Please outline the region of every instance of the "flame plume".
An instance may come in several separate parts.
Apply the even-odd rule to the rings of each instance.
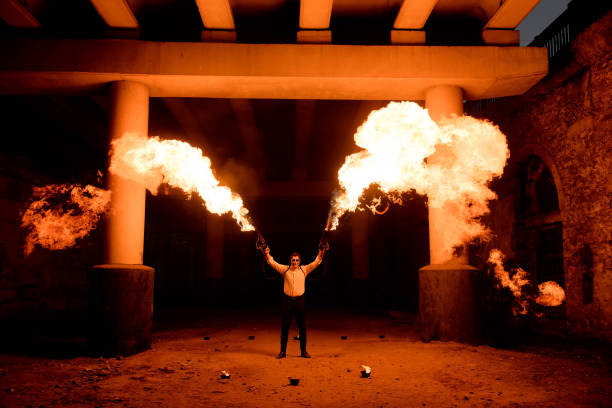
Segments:
[[[180,188],[189,194],[196,193],[203,199],[207,210],[216,214],[230,213],[239,225],[242,231],[251,231],[255,230],[248,217],[248,210],[243,206],[243,202],[240,196],[232,192],[228,187],[220,186],[212,171],[210,159],[202,154],[202,150],[191,146],[187,143],[176,140],[162,140],[157,137],[148,138],[134,134],[128,134],[112,142],[111,163],[109,169],[113,174],[143,183],[148,190],[156,194],[161,183],[166,183],[174,187]]]
[[[530,283],[526,272],[521,268],[516,268],[512,277],[510,277],[510,273],[506,271],[503,265],[504,256],[499,249],[494,249],[490,251],[489,257],[487,262],[493,265],[495,276],[503,287],[510,289],[520,308],[513,310],[514,314],[527,314],[530,298],[522,293],[522,288]],[[565,300],[565,293],[562,287],[553,281],[548,281],[538,285],[539,295],[534,299],[536,303],[545,306],[560,306]]]
[[[31,254],[37,244],[45,248],[55,250],[68,248],[74,246],[78,239],[85,237],[95,227],[101,216],[109,209],[110,197],[110,192],[90,185],[85,186],[64,184],[60,185],[53,184],[41,187],[35,187],[33,192],[32,201],[22,216],[22,226],[30,231],[25,240],[24,252],[26,256]]]
[[[356,144],[365,150],[347,156],[338,174],[340,189],[335,192],[331,201],[330,218],[330,229],[336,229],[340,218],[345,212],[361,209],[360,199],[364,191],[372,184],[376,184],[390,202],[401,203],[401,193],[412,192],[428,196],[428,205],[433,208],[443,208],[452,215],[446,229],[444,238],[446,247],[451,248],[476,237],[485,235],[488,231],[477,219],[489,212],[488,201],[496,198],[496,194],[486,186],[494,178],[501,175],[509,154],[505,136],[496,126],[486,121],[466,116],[444,119],[438,124],[431,119],[427,110],[412,102],[391,102],[384,108],[373,111],[358,129],[354,137]],[[374,210],[380,202],[375,200],[362,205]]]

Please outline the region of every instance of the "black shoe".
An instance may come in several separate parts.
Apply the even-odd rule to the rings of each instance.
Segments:
[[[276,356],[277,359],[281,359],[286,357],[286,352],[282,351]]]
[[[311,358],[311,355],[306,351],[302,351],[301,353],[301,357],[304,358]]]

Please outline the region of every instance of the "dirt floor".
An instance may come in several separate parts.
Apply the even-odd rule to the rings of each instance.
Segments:
[[[128,357],[107,359],[86,357],[33,357],[23,353],[0,354],[0,407],[76,406],[129,407],[203,407],[346,406],[438,407],[612,407],[612,379],[610,349],[599,343],[525,340],[521,345],[512,349],[497,349],[490,346],[475,346],[451,342],[421,342],[417,336],[413,318],[394,318],[346,311],[312,310],[308,316],[309,336],[308,347],[313,359],[299,358],[299,341],[290,340],[286,359],[278,360],[280,320],[276,310],[214,310],[207,309],[186,314],[166,312],[164,324],[157,323],[151,350]],[[361,365],[369,365],[372,369],[371,378],[361,378]],[[230,372],[230,379],[220,379],[221,369]],[[289,384],[289,377],[298,378],[300,383],[296,387]],[[290,338],[298,334],[294,322]]]

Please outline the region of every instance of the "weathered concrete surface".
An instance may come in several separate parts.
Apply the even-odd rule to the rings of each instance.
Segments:
[[[493,229],[497,237],[493,244],[499,246],[512,259],[512,248],[522,244],[514,232],[517,180],[512,169],[528,155],[535,154],[545,162],[553,175],[558,193],[563,233],[563,251],[567,300],[567,317],[570,328],[578,333],[612,339],[612,178],[612,136],[612,14],[609,13],[587,29],[574,40],[564,63],[525,95],[492,105],[483,115],[497,124],[508,137],[511,154],[507,174],[498,187],[500,199],[493,207]],[[593,301],[586,300],[583,286],[591,273],[593,281]],[[585,246],[592,250],[592,265],[585,253]]]
[[[130,265],[114,264],[112,265],[96,265],[89,270],[90,308],[90,329],[88,335],[90,344],[93,353],[107,356],[130,355],[150,348],[152,339],[153,296],[154,282],[154,268],[142,265]]]
[[[480,291],[480,280],[479,271],[470,265],[452,264],[430,265],[419,269],[419,322],[422,339],[426,341],[435,340],[467,342],[477,344],[482,342],[482,315],[478,306],[478,298]]]
[[[467,100],[523,94],[548,73],[546,48],[474,46],[376,46],[317,44],[271,44],[171,43],[128,40],[37,40],[11,39],[0,41],[0,52],[7,57],[0,60],[0,94],[82,93],[99,91],[106,83],[121,80],[131,80],[145,84],[153,97],[206,97],[229,98],[397,100],[425,100],[425,90],[435,85],[450,84],[461,87]]]

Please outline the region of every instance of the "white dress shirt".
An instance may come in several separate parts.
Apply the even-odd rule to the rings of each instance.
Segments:
[[[305,292],[305,280],[307,275],[322,263],[322,258],[319,254],[314,261],[310,264],[293,268],[287,265],[277,263],[271,255],[268,255],[267,260],[269,265],[284,277],[284,293],[289,296],[294,297],[303,295]]]

